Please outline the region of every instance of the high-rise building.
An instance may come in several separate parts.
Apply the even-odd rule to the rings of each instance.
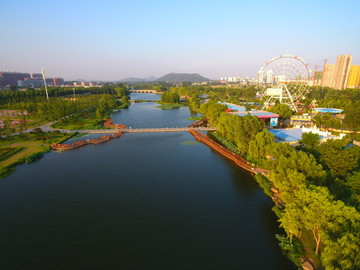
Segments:
[[[264,73],[262,69],[258,72],[258,83],[262,84],[263,82],[264,84]]]
[[[314,71],[314,75],[313,84],[315,86],[320,86],[321,84],[323,75],[323,71]]]
[[[18,80],[23,80],[26,78],[30,78],[30,74],[28,73],[9,72],[0,72],[0,87],[2,87],[10,85],[17,86],[18,84]]]
[[[64,85],[64,79],[59,77],[51,79],[53,80],[53,85],[55,86],[59,86]]]
[[[44,84],[43,80],[39,79],[33,79],[27,78],[23,80],[18,80],[17,86],[24,88],[30,88],[28,87],[34,88],[43,87],[44,85]]]
[[[266,72],[266,83],[269,84],[273,84],[274,82],[274,75],[272,70],[270,70]]]
[[[32,73],[31,76],[32,79],[42,80],[43,78],[42,74],[40,73]]]
[[[335,66],[334,64],[325,64],[324,68],[323,73],[322,79],[321,86],[329,87],[333,87],[333,80],[334,76]]]
[[[337,60],[335,66],[333,81],[333,88],[342,90],[346,88],[351,64],[352,60],[352,56],[350,55],[341,55],[337,57]]]
[[[360,66],[358,65],[351,65],[349,74],[347,84],[347,88],[360,88]]]

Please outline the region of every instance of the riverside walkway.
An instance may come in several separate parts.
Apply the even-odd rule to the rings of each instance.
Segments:
[[[269,171],[261,168],[256,167],[246,160],[239,155],[236,154],[212,140],[206,135],[199,132],[198,133],[195,129],[190,131],[190,135],[191,133],[195,138],[197,140],[204,143],[206,145],[220,154],[231,160],[237,165],[242,168],[253,174],[256,174],[261,173],[259,174],[267,175]]]

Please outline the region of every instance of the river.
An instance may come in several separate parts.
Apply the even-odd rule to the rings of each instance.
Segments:
[[[2,269],[164,269],[168,270],[251,269],[297,269],[282,254],[274,235],[280,232],[275,216],[271,211],[272,203],[258,186],[253,177],[204,145],[196,142],[189,133],[133,133],[100,145],[91,145],[65,152],[51,152],[35,163],[19,166],[13,174],[0,181],[0,256]],[[187,107],[171,110],[155,109],[156,103],[135,103],[128,109],[113,113],[114,122],[126,124],[132,127],[181,127],[193,122],[185,119],[192,116]],[[154,94],[132,94],[132,98],[154,99]]]

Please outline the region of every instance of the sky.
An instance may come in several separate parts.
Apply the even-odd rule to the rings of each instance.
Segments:
[[[103,0],[99,1],[87,0],[33,0],[29,1],[11,0],[0,0],[0,71],[37,72],[44,67],[48,77],[55,76],[70,80],[76,79],[114,81],[129,77],[160,77],[170,72],[185,73],[198,73],[210,79],[217,79],[230,76],[255,77],[260,67],[273,57],[286,54],[297,55],[305,60],[311,69],[322,69],[323,59],[328,59],[328,63],[335,63],[337,56],[343,54],[353,54],[353,64],[360,64],[360,21],[359,16],[360,0],[310,0],[274,0],[238,1],[226,0],[183,0],[179,1],[167,0]]]

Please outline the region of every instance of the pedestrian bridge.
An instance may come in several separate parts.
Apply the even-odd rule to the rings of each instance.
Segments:
[[[94,130],[77,130],[77,132],[82,133],[94,133],[101,134],[114,133],[120,131],[127,133],[143,133],[164,132],[188,132],[192,130],[199,131],[215,131],[218,129],[215,127],[198,127],[196,128],[192,127],[168,128],[164,127],[166,128],[134,128],[114,129]],[[68,131],[70,132],[74,132],[74,130],[72,131]]]

